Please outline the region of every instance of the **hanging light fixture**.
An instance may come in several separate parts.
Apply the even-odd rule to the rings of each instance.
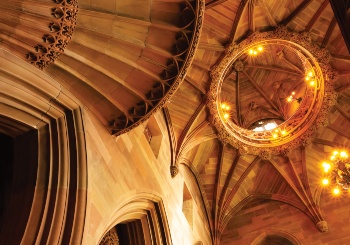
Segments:
[[[228,118],[229,120],[230,114],[230,105],[229,107],[228,103],[221,103],[221,107],[220,105],[222,111],[223,117],[223,118],[227,120]]]
[[[291,102],[295,100],[296,101],[299,103],[301,102],[302,98],[300,97],[296,98],[295,95],[296,97],[296,93],[293,91],[290,96],[288,96],[286,100],[288,101],[286,102]]]
[[[260,46],[256,46],[254,47],[249,49],[248,51],[248,55],[253,56],[255,56],[262,52],[263,52],[264,49],[263,46],[259,45]]]
[[[350,160],[346,151],[334,151],[331,157],[329,162],[323,162],[322,164],[324,175],[322,182],[323,186],[334,185],[333,192],[336,195],[340,194],[342,188],[346,190],[350,189]]]

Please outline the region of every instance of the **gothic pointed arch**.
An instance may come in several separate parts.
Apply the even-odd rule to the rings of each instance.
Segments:
[[[169,230],[167,218],[163,202],[160,197],[146,192],[142,192],[133,195],[126,199],[124,203],[120,205],[112,215],[110,221],[111,222],[107,227],[107,229],[104,233],[99,242],[100,245],[124,244],[137,245],[143,244],[171,245],[172,243],[171,235]]]
[[[0,133],[13,139],[12,161],[8,162],[12,167],[8,184],[5,188],[8,194],[5,198],[0,222],[0,244],[19,244],[24,242],[28,244],[81,244],[84,230],[87,195],[87,168],[84,129],[79,102],[68,92],[63,89],[56,81],[38,69],[33,69],[32,65],[4,50],[0,49],[0,116]]]

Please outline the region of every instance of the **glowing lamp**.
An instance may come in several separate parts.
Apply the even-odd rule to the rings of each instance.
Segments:
[[[327,179],[323,179],[322,182],[323,185],[328,185],[329,184],[329,180]]]

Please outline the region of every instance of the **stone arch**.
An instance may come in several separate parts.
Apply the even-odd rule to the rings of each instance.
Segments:
[[[98,242],[98,244],[104,244],[103,242],[106,236],[110,236],[110,231],[115,230],[119,224],[124,224],[128,226],[134,227],[138,226],[135,233],[131,233],[133,237],[129,237],[126,239],[132,239],[136,238],[140,239],[141,235],[145,244],[172,244],[172,241],[165,210],[162,200],[158,195],[153,194],[150,192],[138,192],[140,193],[133,194],[125,198],[123,203],[117,207],[116,211],[111,216],[107,225],[104,229],[103,235]],[[133,240],[129,240],[130,244],[140,244]],[[122,239],[119,236],[119,241]]]
[[[301,245],[301,243],[295,236],[290,233],[281,230],[269,229],[261,233],[257,234],[253,240],[248,244],[253,245],[258,245],[263,244],[264,240],[269,237],[273,237],[277,239],[284,239],[294,245]]]
[[[87,172],[85,138],[84,129],[79,102],[58,83],[44,72],[35,68],[30,64],[9,52],[0,48],[0,133],[13,138],[14,144],[13,157],[13,172],[5,202],[4,211],[0,221],[1,230],[0,239],[0,244],[19,244],[24,242],[28,244],[81,244],[85,223],[85,216],[87,197]]]

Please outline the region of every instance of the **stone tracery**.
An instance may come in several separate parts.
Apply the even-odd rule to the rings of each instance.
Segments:
[[[7,25],[5,29],[8,36],[4,41],[5,47],[24,59],[41,69],[54,62],[65,49],[71,38],[76,25],[76,21],[78,9],[78,4],[77,0],[53,0],[45,2],[31,2],[30,4],[23,0],[12,3],[9,1],[1,1],[0,6],[7,9],[7,13],[4,13],[5,17],[9,15],[13,18],[8,18]],[[13,15],[17,15],[18,19],[16,23],[21,31],[17,32],[13,29],[14,25]]]
[[[78,10],[78,5],[77,0],[54,0],[54,2],[59,5],[51,9],[51,15],[56,19],[48,25],[50,31],[49,33],[45,33],[42,38],[45,43],[39,44],[35,47],[36,52],[29,51],[27,54],[27,59],[33,64],[39,68],[42,69],[56,60],[61,53],[63,53],[71,38],[76,25],[77,14]]]

